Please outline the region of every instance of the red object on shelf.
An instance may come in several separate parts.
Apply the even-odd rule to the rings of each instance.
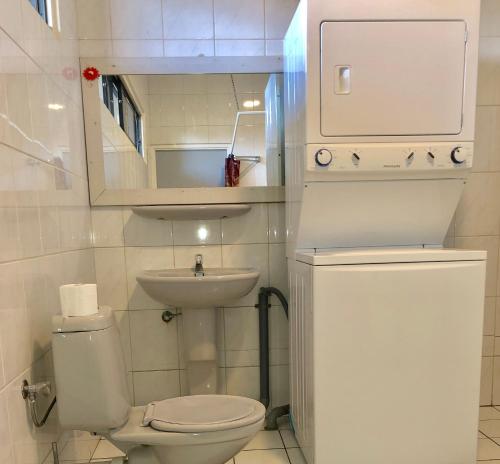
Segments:
[[[232,154],[226,158],[225,163],[225,187],[235,187],[239,185],[240,169],[240,161],[235,159],[234,155]]]
[[[97,68],[93,67],[87,67],[82,73],[83,76],[86,80],[91,81],[98,79],[100,75],[100,73]]]

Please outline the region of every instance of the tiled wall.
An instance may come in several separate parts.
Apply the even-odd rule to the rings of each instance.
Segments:
[[[480,36],[480,60],[477,115],[476,122],[476,144],[474,168],[466,186],[463,197],[456,214],[454,223],[450,230],[450,238],[448,244],[459,248],[484,249],[488,251],[482,374],[481,391],[481,404],[500,404],[500,274],[499,270],[500,198],[500,0],[483,0],[481,6],[482,10]]]
[[[238,111],[251,111],[243,106],[243,102],[257,100],[261,103],[255,110],[264,110],[266,105],[264,93],[270,74],[200,74],[198,75],[177,75],[147,76],[149,90],[147,104],[149,111],[147,119],[147,146],[159,146],[185,144],[212,144],[230,147]],[[261,163],[251,163],[242,160],[241,167],[240,186],[252,186],[267,185],[266,169],[265,128],[265,115],[248,116],[244,115],[240,117],[233,151],[235,155],[261,156]],[[190,181],[194,173],[188,171],[187,176]]]
[[[20,394],[21,381],[25,378],[33,382],[52,378],[50,343],[51,337],[51,315],[59,312],[58,286],[63,283],[77,281],[93,282],[95,278],[91,241],[81,102],[75,8],[74,0],[59,2],[60,31],[49,29],[27,0],[2,0],[0,18],[0,411],[0,462],[7,464],[39,464],[49,455],[51,443],[61,437],[54,412],[45,428],[38,430],[31,425],[25,403]]]
[[[98,0],[78,0],[79,31],[81,55],[87,57],[150,57],[173,56],[247,56],[282,55],[282,40],[299,0]]]
[[[129,208],[109,207],[92,209],[96,268],[100,304],[110,305],[116,310],[120,324],[131,384],[136,404],[143,404],[151,401],[186,393],[185,378],[180,325],[182,316],[167,324],[161,321],[163,306],[148,297],[136,281],[137,274],[144,269],[179,268],[194,267],[195,254],[202,253],[205,267],[256,267],[261,273],[260,280],[251,294],[235,302],[232,306],[218,309],[218,349],[224,392],[259,398],[258,311],[254,308],[259,287],[273,285],[287,293],[284,221],[284,204],[255,204],[247,214],[236,218],[205,221],[162,221],[142,218],[132,213]],[[270,313],[271,361],[271,395],[274,406],[288,403],[288,321],[277,301],[273,300]]]

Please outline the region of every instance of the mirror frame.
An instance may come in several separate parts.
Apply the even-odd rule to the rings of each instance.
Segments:
[[[226,204],[280,202],[285,200],[285,186],[232,187],[137,189],[106,189],[105,183],[104,160],[98,86],[96,81],[88,81],[81,77],[82,87],[90,202],[92,206],[148,205]],[[81,71],[91,66],[97,68],[102,75],[126,75],[141,74],[145,75],[164,74],[250,73],[283,73],[283,62],[281,57],[263,57],[203,57],[159,58],[80,58]]]

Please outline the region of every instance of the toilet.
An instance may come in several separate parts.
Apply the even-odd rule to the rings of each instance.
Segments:
[[[160,464],[224,464],[242,449],[264,425],[265,407],[256,400],[242,397],[225,395],[194,395],[153,402],[146,406],[131,407],[125,362],[114,317],[111,308],[102,307],[96,315],[78,317],[53,316],[53,353],[59,420],[63,428],[93,432],[103,435],[128,455],[129,463],[156,462]]]

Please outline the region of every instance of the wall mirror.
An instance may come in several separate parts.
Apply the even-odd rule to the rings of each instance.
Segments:
[[[127,74],[103,72],[96,81],[82,81],[83,91],[91,200],[93,205],[127,204],[137,205],[166,204],[234,203],[283,200],[284,170],[283,75],[278,72],[215,73]]]

